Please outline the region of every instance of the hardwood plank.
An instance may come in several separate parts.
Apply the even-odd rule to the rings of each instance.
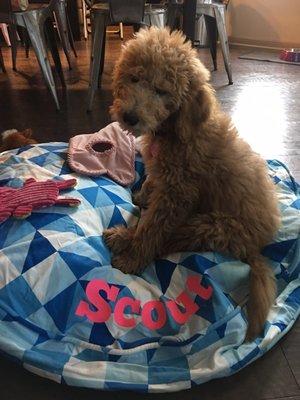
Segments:
[[[294,396],[290,397],[285,397],[270,399],[273,400],[300,400],[300,396]]]
[[[185,397],[185,399],[195,399],[195,395],[203,400],[209,400],[213,399],[222,400],[254,400],[271,399],[277,397],[285,397],[289,396],[300,395],[300,390],[292,374],[280,348],[277,346],[269,352],[262,358],[247,367],[235,375],[223,379],[212,381],[190,391],[190,397]],[[179,396],[172,399],[180,400]]]
[[[294,376],[300,388],[300,319],[298,319],[293,328],[286,336],[281,343],[281,347],[289,365]]]

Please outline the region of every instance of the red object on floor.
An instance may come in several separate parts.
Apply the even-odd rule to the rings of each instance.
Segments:
[[[300,62],[300,48],[293,48],[289,49],[283,49],[280,54],[280,59],[285,61],[292,62]]]

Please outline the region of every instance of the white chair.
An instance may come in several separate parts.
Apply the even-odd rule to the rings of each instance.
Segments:
[[[233,83],[229,49],[227,31],[226,32],[225,16],[226,6],[224,3],[214,2],[214,1],[209,4],[203,3],[197,1],[196,12],[196,18],[199,18],[202,14],[204,16],[209,38],[210,38],[210,47],[214,65],[215,69],[217,69],[216,50],[216,45],[217,35],[219,37],[225,68],[228,76],[229,84],[230,85]],[[216,27],[216,32],[214,32]]]
[[[183,7],[183,30],[187,37],[194,43],[195,37],[195,32],[196,20],[202,15],[204,16],[210,47],[212,57],[215,71],[217,68],[217,42],[218,36],[220,41],[223,56],[225,68],[228,76],[229,84],[233,84],[232,77],[232,73],[230,61],[228,40],[225,21],[225,15],[226,7],[229,1],[218,0],[189,0],[184,2]]]

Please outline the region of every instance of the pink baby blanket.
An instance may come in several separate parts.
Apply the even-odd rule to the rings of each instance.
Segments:
[[[71,169],[81,174],[92,176],[97,176],[105,174],[118,183],[125,186],[133,183],[135,176],[134,160],[135,158],[135,148],[134,139],[131,133],[123,130],[117,122],[110,124],[98,132],[93,134],[85,134],[72,137],[69,142],[68,157],[68,161]]]

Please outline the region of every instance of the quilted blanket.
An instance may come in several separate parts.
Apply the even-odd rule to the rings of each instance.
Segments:
[[[65,195],[82,200],[78,209],[56,206],[38,210],[25,220],[8,219],[0,225],[0,351],[34,373],[64,384],[109,390],[128,389],[147,392],[172,391],[189,388],[209,380],[235,373],[268,351],[292,326],[300,313],[300,205],[299,188],[284,165],[274,160],[269,162],[269,171],[277,187],[283,223],[274,241],[264,249],[277,278],[278,296],[270,312],[262,335],[252,342],[244,343],[247,320],[245,310],[248,292],[249,266],[232,258],[216,253],[177,253],[153,262],[139,275],[126,275],[110,265],[111,256],[102,239],[103,229],[118,224],[135,224],[140,213],[131,201],[131,189],[122,187],[105,176],[99,178],[79,176],[69,170],[66,160],[67,143],[52,143],[31,146],[0,154],[0,185],[19,187],[29,176],[38,180],[78,178],[77,186]],[[141,185],[144,175],[142,160],[137,155],[135,188]]]

